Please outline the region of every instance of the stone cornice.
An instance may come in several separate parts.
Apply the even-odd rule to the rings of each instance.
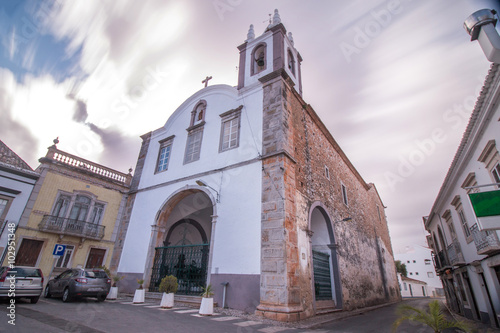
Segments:
[[[277,78],[281,78],[284,79],[287,84],[292,88],[295,84],[286,71],[282,68],[279,69],[274,71],[258,79],[262,84],[267,83]]]
[[[295,165],[297,162],[294,157],[285,150],[279,150],[281,151],[276,151],[262,156],[261,159],[266,159],[274,157],[279,155],[283,155],[290,159]]]
[[[176,183],[183,182],[194,179],[197,179],[209,175],[220,172],[251,164],[260,161],[261,157],[260,156],[244,161],[240,162],[220,168],[206,171],[179,178],[169,181],[145,187],[138,189],[134,189],[128,192],[128,194],[133,194],[146,191],[152,190],[171,185]]]

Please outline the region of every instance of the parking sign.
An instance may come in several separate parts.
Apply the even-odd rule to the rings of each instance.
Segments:
[[[65,251],[66,245],[56,244],[54,248],[53,255],[56,256],[61,256],[63,255]]]

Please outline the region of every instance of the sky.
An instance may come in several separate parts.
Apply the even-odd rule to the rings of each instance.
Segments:
[[[428,215],[455,153],[490,66],[477,42],[472,42],[462,26],[465,19],[476,10],[488,8],[500,9],[499,1],[433,0],[414,1],[406,0],[301,1],[297,0],[156,0],[26,1],[2,0],[0,7],[0,139],[35,169],[54,139],[59,138],[57,148],[123,172],[135,166],[141,142],[140,135],[163,126],[174,110],[187,98],[203,87],[202,80],[207,76],[212,76],[211,84],[237,85],[238,46],[245,41],[250,23],[254,25],[257,37],[265,31],[271,13],[277,8],[287,31],[292,32],[295,44],[303,59],[301,68],[304,100],[313,107],[366,182],[375,184],[385,205],[394,252],[404,252],[407,245],[426,245],[422,217]]]

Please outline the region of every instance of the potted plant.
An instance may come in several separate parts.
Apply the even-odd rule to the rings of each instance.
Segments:
[[[115,300],[118,296],[118,289],[117,284],[122,278],[123,280],[123,276],[113,275],[112,278],[113,283],[108,294],[107,299]]]
[[[144,281],[143,279],[137,279],[137,283],[139,284],[139,288],[135,291],[133,302],[135,304],[140,303],[144,303],[145,299],[145,289],[143,289],[143,285]]]
[[[400,316],[393,324],[393,332],[396,332],[397,329],[402,322],[408,320],[412,322],[424,324],[431,328],[434,332],[439,333],[451,328],[458,329],[463,332],[470,332],[470,328],[465,322],[452,320],[452,321],[447,320],[442,310],[438,301],[434,300],[428,304],[430,310],[428,311],[407,305],[400,306],[397,311]]]
[[[160,283],[159,287],[159,291],[163,293],[162,297],[161,304],[160,303],[161,308],[172,308],[174,305],[174,295],[178,288],[178,284],[177,279],[175,276],[169,275],[163,278]]]
[[[105,271],[105,272],[110,279],[114,281],[107,296],[106,295],[106,299],[111,300],[116,300],[118,295],[118,293],[117,282],[121,280],[123,277],[115,276],[111,273],[110,269],[104,265],[100,267],[100,268]]]
[[[214,294],[212,288],[211,283],[204,288],[202,288],[203,291],[201,295],[202,297],[201,306],[200,304],[199,314],[202,315],[208,316],[213,315],[213,299],[211,296]]]

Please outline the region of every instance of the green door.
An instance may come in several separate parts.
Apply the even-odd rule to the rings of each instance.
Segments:
[[[331,276],[330,273],[330,255],[328,254],[316,251],[313,250],[313,270],[314,276],[315,298],[317,300],[332,300]]]

